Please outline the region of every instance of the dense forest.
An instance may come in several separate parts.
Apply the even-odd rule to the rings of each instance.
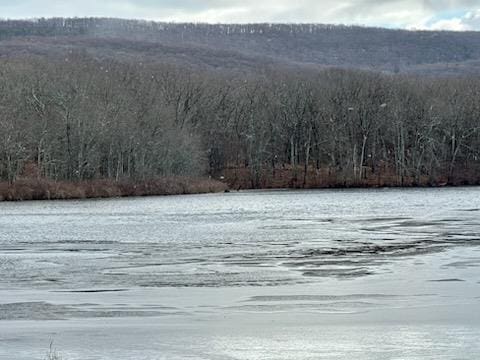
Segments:
[[[251,186],[257,187],[278,169],[288,169],[303,176],[302,185],[307,184],[308,169],[327,170],[342,184],[360,184],[372,174],[383,175],[393,173],[397,184],[453,181],[478,181],[480,158],[480,79],[451,79],[412,78],[396,75],[382,75],[352,70],[330,70],[300,73],[274,72],[248,77],[239,77],[197,72],[165,65],[150,66],[102,62],[74,54],[69,58],[56,62],[39,59],[7,60],[0,64],[0,133],[2,137],[0,157],[0,176],[11,182],[23,173],[26,163],[35,163],[42,175],[51,179],[82,180],[95,178],[146,179],[161,175],[188,175],[206,172],[217,175],[230,168],[244,168],[249,170]]]
[[[6,56],[0,61],[0,179],[11,185],[28,178],[82,183],[101,180],[116,183],[144,184],[160,178],[208,176],[225,181],[233,188],[359,186],[397,186],[463,184],[480,184],[480,76],[455,76],[437,77],[378,72],[354,69],[265,66],[246,72],[218,70],[160,61],[135,61],[131,59],[96,56],[82,49],[70,48],[53,51],[47,56],[29,53]],[[48,27],[20,27],[5,21],[2,26],[4,36],[31,34],[46,36]]]

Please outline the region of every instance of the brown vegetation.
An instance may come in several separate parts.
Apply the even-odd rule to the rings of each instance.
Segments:
[[[268,189],[283,189],[287,188],[294,189],[345,188],[353,188],[408,187],[434,187],[451,186],[480,185],[480,167],[476,169],[465,170],[448,179],[448,177],[440,175],[434,178],[424,175],[419,177],[411,176],[400,177],[391,169],[383,169],[374,173],[369,169],[365,169],[365,177],[361,179],[355,179],[345,174],[339,173],[330,168],[323,168],[319,169],[309,166],[306,175],[304,167],[300,167],[293,169],[288,166],[279,168],[273,169],[262,169],[257,188]],[[225,180],[231,189],[237,190],[250,189],[254,188],[252,174],[248,168],[241,168],[229,167],[222,172],[225,174]]]
[[[95,180],[75,182],[59,181],[53,181],[45,179],[20,179],[12,183],[4,182],[0,182],[0,201],[52,200],[123,197],[140,196],[169,195],[196,194],[223,192],[229,188],[223,183],[212,179],[177,177],[167,177],[148,181],[137,182],[125,181],[117,182],[113,180]]]

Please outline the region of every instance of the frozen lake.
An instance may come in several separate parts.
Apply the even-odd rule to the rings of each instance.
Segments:
[[[265,191],[207,195],[54,202],[0,203],[0,360],[43,360],[52,339],[65,360],[250,359],[479,359],[480,349],[480,187],[465,188],[289,191]]]

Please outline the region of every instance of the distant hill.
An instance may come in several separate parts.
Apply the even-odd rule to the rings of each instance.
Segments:
[[[118,60],[172,63],[210,69],[249,71],[265,67],[278,66],[314,68],[321,67],[335,67],[365,69],[386,72],[414,73],[432,75],[452,75],[476,73],[480,70],[480,32],[409,31],[359,27],[310,24],[252,24],[242,25],[180,24],[101,18],[79,18],[69,19],[56,18],[50,19],[0,21],[0,57],[13,57],[29,55],[58,56],[74,51],[82,51],[99,58],[114,58]]]
[[[207,175],[224,180],[234,189],[249,188],[452,185],[480,184],[480,32],[415,32],[343,26],[262,24],[243,25],[173,24],[111,19],[42,19],[34,21],[0,21],[0,198],[15,199],[49,198],[52,182],[67,181],[66,186],[87,181],[86,187],[70,186],[69,197],[104,196],[152,193],[150,186],[169,184],[155,181],[171,176],[189,177]],[[67,190],[59,188],[56,197],[63,197]],[[91,186],[100,186],[100,191],[90,191]],[[178,186],[174,192],[188,191]]]

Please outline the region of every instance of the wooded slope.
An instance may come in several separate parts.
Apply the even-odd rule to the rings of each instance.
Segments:
[[[30,53],[47,55],[69,49],[81,49],[96,57],[111,57],[141,61],[158,61],[217,69],[253,70],[266,65],[278,65],[315,68],[329,66],[366,69],[380,71],[431,74],[435,75],[446,74],[470,73],[480,69],[480,32],[439,32],[391,30],[386,29],[310,24],[265,24],[227,25],[158,23],[132,20],[86,18],[82,19],[60,19],[41,19],[34,21],[0,21],[0,55],[16,55]]]
[[[225,178],[232,187],[291,187],[480,184],[480,75],[462,76],[476,67],[480,50],[478,33],[414,32],[314,25],[211,25],[167,24],[109,19],[51,19],[32,22],[0,21],[0,163],[0,180],[12,183],[31,178],[81,182],[102,179],[125,183],[146,182],[163,177],[208,175],[217,178]],[[463,75],[441,70],[451,61],[460,61]]]

